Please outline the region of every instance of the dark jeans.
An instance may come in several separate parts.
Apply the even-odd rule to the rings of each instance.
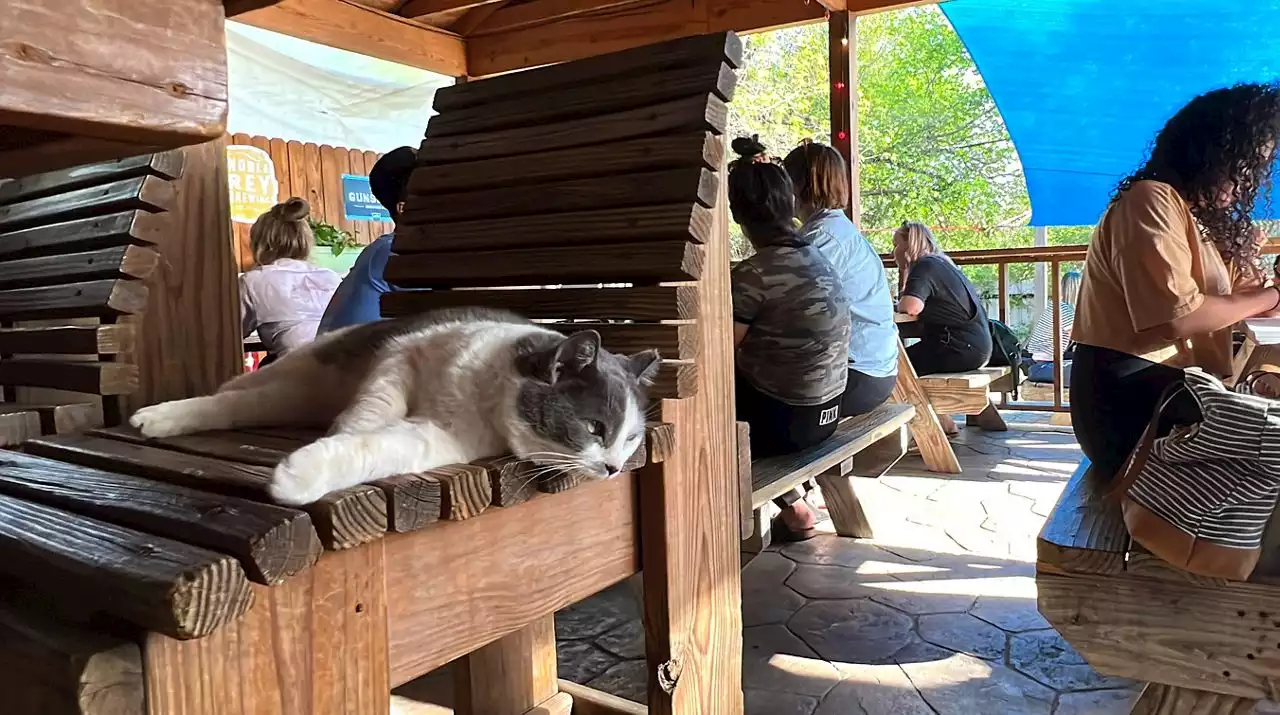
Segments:
[[[920,341],[906,348],[908,357],[918,376],[945,373],[967,372],[985,366],[991,357],[993,347],[989,337],[985,340],[971,340],[943,327],[941,336],[935,332],[924,334],[925,326],[917,322],[898,324],[902,338],[919,337]]]
[[[1073,356],[1070,386],[1070,405],[1074,430],[1082,450],[1092,463],[1095,473],[1100,479],[1109,480],[1119,472],[1142,435],[1163,392],[1171,384],[1183,380],[1182,370],[1109,349],[1079,343]],[[1201,420],[1199,407],[1190,393],[1184,391],[1177,396],[1166,411],[1160,422],[1160,435],[1166,434],[1174,425],[1195,423]]]

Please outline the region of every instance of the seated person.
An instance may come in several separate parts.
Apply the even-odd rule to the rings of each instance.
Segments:
[[[900,274],[901,295],[898,305],[898,312],[917,317],[917,321],[899,324],[902,336],[920,338],[919,342],[907,348],[907,354],[918,375],[972,371],[984,366],[990,358],[993,348],[989,322],[978,291],[953,262],[942,252],[930,230],[921,223],[905,223],[894,233],[894,255]]]
[[[1078,441],[1099,480],[1117,475],[1138,441],[1166,389],[1183,381],[1184,368],[1195,366],[1220,377],[1232,374],[1231,328],[1246,318],[1272,314],[1280,303],[1280,289],[1264,286],[1256,263],[1261,242],[1251,218],[1260,189],[1270,183],[1280,139],[1280,90],[1273,84],[1243,84],[1202,94],[1176,113],[1158,133],[1147,162],[1120,183],[1089,244],[1073,332],[1075,342],[1070,397],[1072,420]],[[1201,414],[1191,395],[1183,390],[1168,404],[1160,424],[1162,434],[1173,425],[1197,422]]]
[[[728,192],[731,214],[757,252],[732,268],[731,279],[734,324],[737,418],[750,424],[752,458],[758,458],[800,451],[831,437],[837,427],[847,376],[847,353],[851,333],[849,307],[837,272],[821,251],[795,232],[794,190],[785,170],[766,155],[764,147],[755,139],[739,138],[732,145],[739,158],[729,165]],[[774,523],[775,538],[782,541],[809,538],[815,534],[816,517],[797,490],[775,500],[783,512]]]
[[[818,143],[806,142],[788,154],[783,163],[795,187],[797,216],[804,222],[799,231],[801,237],[816,246],[833,265],[840,277],[851,314],[851,336],[848,353],[848,379],[841,407],[842,418],[869,413],[887,400],[896,386],[899,351],[898,332],[893,320],[893,304],[882,260],[845,213],[850,194],[847,168],[843,157],[832,147]]]
[[[309,204],[303,199],[294,197],[275,206],[256,220],[250,231],[250,246],[256,265],[240,276],[240,290],[243,338],[256,331],[268,354],[268,361],[315,340],[322,313],[341,280],[336,272],[307,261],[315,242],[308,220]]]
[[[1054,383],[1053,312],[1047,308],[1037,318],[1023,349],[1027,356],[1023,364],[1030,381],[1038,383]],[[1081,280],[1080,272],[1071,271],[1061,277],[1058,307],[1060,335],[1059,345],[1064,354],[1069,345]],[[1063,364],[1064,387],[1070,384],[1070,360]]]
[[[393,289],[382,277],[390,255],[394,236],[394,232],[383,235],[365,247],[333,296],[322,318],[319,331],[323,333],[354,325],[372,322],[381,318],[380,297]],[[416,163],[416,151],[406,146],[395,149],[379,158],[370,171],[370,185],[372,193],[387,210],[393,221],[398,220],[408,182]]]

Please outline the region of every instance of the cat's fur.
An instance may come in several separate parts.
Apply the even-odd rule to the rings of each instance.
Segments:
[[[164,403],[139,410],[129,421],[149,437],[165,437],[207,430],[270,426],[332,425],[327,436],[292,453],[275,470],[270,488],[273,499],[286,504],[307,504],[332,491],[381,478],[509,453],[551,467],[559,467],[595,478],[613,477],[643,440],[645,388],[659,368],[659,354],[651,349],[626,358],[601,349],[599,333],[587,330],[568,337],[503,311],[467,309],[442,311],[352,327],[322,337],[261,370],[231,380],[213,395]]]

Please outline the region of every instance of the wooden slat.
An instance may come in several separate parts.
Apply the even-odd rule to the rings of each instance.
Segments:
[[[387,500],[388,526],[389,530],[396,533],[406,533],[418,530],[438,521],[440,517],[442,485],[441,481],[418,474],[406,474],[386,478],[372,483],[384,492]]]
[[[1104,495],[1106,486],[1091,476],[1089,460],[1084,459],[1077,468],[1045,523],[1037,540],[1037,569],[1068,573],[1115,574],[1123,571],[1129,538],[1118,503],[1106,500]]]
[[[270,468],[240,464],[95,436],[74,435],[30,441],[24,448],[31,453],[67,462],[186,486],[197,489],[262,501],[270,501],[267,491],[271,476]],[[380,538],[386,529],[386,500],[381,490],[368,484],[330,494],[303,509],[309,514],[322,542],[327,549],[348,548]]]
[[[649,137],[601,145],[537,152],[516,158],[501,157],[461,163],[437,165],[413,173],[408,186],[409,195],[425,195],[466,190],[532,184],[580,178],[669,169],[700,164],[710,169],[719,169],[724,153],[724,141],[719,137],[706,131],[685,134]]]
[[[655,204],[696,201],[705,206],[714,206],[718,183],[716,174],[699,165],[680,169],[573,180],[563,182],[424,196],[410,196],[399,224],[411,226],[438,221],[445,222],[520,216],[540,215],[589,210],[647,206]]]
[[[306,142],[303,146],[303,170],[305,178],[305,193],[296,194],[309,202],[311,209],[311,215],[318,217],[325,217],[327,210],[326,197],[324,190],[321,161],[321,151],[318,145]]]
[[[114,428],[90,430],[90,435],[157,447],[189,454],[257,466],[273,468],[299,445],[295,441],[244,432],[215,431],[149,440],[132,427],[112,427]]]
[[[40,415],[33,410],[18,408],[3,409],[8,405],[0,402],[0,445],[5,447],[18,445],[41,434],[42,430]]]
[[[441,253],[490,249],[607,244],[626,242],[684,240],[704,243],[708,240],[711,223],[710,210],[686,197],[684,201],[667,205],[491,219],[449,223],[428,222],[417,226],[400,225],[396,230],[393,249],[398,254],[421,252]]]
[[[704,251],[700,245],[683,242],[653,242],[620,245],[524,249],[441,254],[409,254],[392,256],[385,270],[385,280],[399,287],[463,287],[467,286],[568,284],[592,282],[617,283],[648,283],[695,280],[702,275]]]
[[[182,543],[156,537],[65,511],[0,495],[0,570],[46,591],[67,593],[85,606],[121,617],[148,630],[179,638],[201,637],[246,611],[251,601],[249,583],[236,559]]]
[[[598,144],[669,133],[710,131],[721,135],[727,126],[728,111],[724,102],[711,93],[642,108],[584,119],[450,137],[426,137],[419,151],[420,162],[431,165],[532,153],[542,151]]]
[[[307,514],[296,510],[98,470],[15,452],[0,453],[0,492],[235,556],[251,579],[271,586],[313,564],[322,548]]]
[[[655,74],[645,73],[620,78],[616,81],[591,87],[571,86],[534,95],[517,95],[500,102],[444,111],[431,118],[427,131],[428,136],[442,137],[579,119],[655,105],[695,95],[705,96],[709,91],[727,103],[732,100],[737,81],[736,71],[727,64],[714,65],[708,62],[673,69]]]
[[[183,170],[184,156],[181,150],[153,154],[147,154],[76,167],[26,177],[0,185],[0,206],[56,194],[63,194],[91,186],[149,175],[171,180],[178,178]]]
[[[696,324],[688,323],[679,324],[673,323],[593,323],[573,322],[569,323],[546,323],[542,325],[568,335],[585,330],[594,330],[601,335],[603,346],[610,351],[621,354],[630,354],[649,349],[657,349],[662,357],[669,359],[690,360],[696,358],[698,333]]]
[[[562,679],[557,682],[561,692],[572,697],[572,712],[576,715],[648,715],[648,710],[645,706],[625,699]]]
[[[512,310],[531,319],[663,320],[688,320],[698,318],[698,290],[696,286],[648,286],[625,288],[569,288],[549,290],[526,290],[504,289],[415,292],[393,292],[382,296],[382,310],[384,317],[408,315],[440,308],[475,306]]]
[[[161,178],[149,176],[115,182],[110,184],[85,188],[63,194],[30,200],[0,207],[0,231],[13,231],[37,225],[74,220],[90,216],[105,215],[129,210],[164,211],[172,206],[174,195],[173,185]]]
[[[109,324],[0,329],[0,354],[115,354],[128,349],[134,339],[135,325]]]
[[[128,211],[104,216],[79,219],[0,234],[0,257],[7,259],[93,250],[128,245],[152,245],[161,243],[171,222],[162,214],[154,214],[143,211]]]
[[[689,361],[663,360],[653,385],[647,388],[647,392],[650,399],[675,399],[691,397],[697,393],[698,383],[698,367],[696,363]]]
[[[507,456],[499,458],[478,461],[474,463],[485,468],[489,475],[492,494],[491,505],[501,507],[509,507],[527,501],[538,493],[533,463]]]
[[[482,466],[460,464],[443,467],[425,472],[422,477],[439,481],[441,496],[441,519],[454,521],[468,519],[484,511],[492,503],[492,493],[488,471]]]
[[[915,412],[910,405],[887,403],[866,414],[842,422],[835,434],[815,447],[792,454],[754,460],[752,466],[752,504],[757,508],[803,482],[837,466],[858,452],[909,423]]]
[[[103,280],[63,285],[0,291],[0,320],[12,321],[86,317],[113,317],[141,312],[146,308],[148,289],[142,282],[129,280]]]
[[[96,395],[122,395],[131,393],[139,387],[138,366],[129,363],[115,362],[62,361],[30,358],[0,359],[0,385],[12,385],[50,388]]]
[[[739,518],[741,539],[745,542],[752,538],[755,531],[755,509],[752,497],[753,488],[752,475],[752,458],[750,442],[750,424],[744,421],[735,421],[736,468],[739,491]]]
[[[665,423],[651,422],[646,426],[647,464],[656,464],[664,462],[672,453],[675,448],[675,430],[673,425]]]
[[[684,39],[591,58],[563,65],[533,69],[518,73],[441,88],[436,93],[433,106],[439,113],[471,106],[484,105],[518,95],[539,94],[553,89],[594,84],[610,78],[622,76],[649,76],[664,69],[709,63],[721,58],[734,67],[741,66],[742,42],[736,35],[722,33]]]
[[[62,614],[51,612],[37,595],[23,594],[24,598],[10,592],[0,604],[0,686],[5,694],[5,711],[13,714],[66,715],[145,715],[145,700],[141,656],[137,643],[103,633],[81,624],[67,623]]]
[[[31,437],[41,434],[67,434],[80,432],[101,426],[103,419],[101,407],[91,403],[87,403],[51,404],[0,403],[0,414],[21,413],[34,413],[37,417],[37,431]]]
[[[155,250],[139,246],[123,246],[80,253],[0,261],[0,290],[106,279],[121,278],[146,279],[153,273],[159,262],[160,256]]]

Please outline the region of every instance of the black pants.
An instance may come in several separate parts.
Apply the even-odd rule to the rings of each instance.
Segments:
[[[1183,380],[1182,370],[1109,349],[1079,343],[1074,352],[1070,382],[1070,403],[1073,427],[1082,450],[1092,463],[1095,473],[1100,479],[1109,480],[1118,473],[1141,437],[1164,390],[1171,384]],[[1201,420],[1199,407],[1189,393],[1183,392],[1169,405],[1160,424],[1160,434],[1166,434],[1174,425],[1195,423]]]
[[[920,341],[910,346],[906,350],[908,357],[918,376],[945,373],[967,372],[985,366],[991,357],[992,345],[989,339],[984,341],[973,341],[947,331],[942,335],[933,334],[925,335],[920,333],[920,323],[903,323],[898,326],[902,337],[920,337]]]
[[[891,394],[896,382],[896,376],[884,378],[868,376],[851,368],[848,372],[846,388],[840,399],[839,418],[857,416],[870,412],[885,402]],[[773,500],[779,508],[787,508],[804,497],[800,489],[793,489]],[[815,444],[829,437],[834,431],[834,424],[830,432],[811,444]],[[814,486],[811,481],[804,484],[804,492],[811,491]],[[756,457],[753,438],[753,458]],[[798,448],[787,451],[799,451]]]
[[[739,373],[736,377],[736,403],[737,419],[750,424],[750,441],[753,459],[798,452],[822,442],[833,434],[839,422],[842,394],[823,404],[811,406],[797,406],[789,405],[759,391]],[[773,500],[780,508],[786,508],[802,497],[797,489]]]

